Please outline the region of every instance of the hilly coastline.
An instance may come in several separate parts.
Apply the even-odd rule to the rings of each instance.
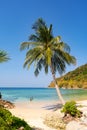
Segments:
[[[83,65],[74,70],[70,72],[69,72],[63,76],[59,78],[56,78],[58,84],[60,88],[82,88],[87,89],[87,64],[86,64],[84,65]],[[53,81],[52,81],[49,86],[50,87],[54,87],[54,85]]]

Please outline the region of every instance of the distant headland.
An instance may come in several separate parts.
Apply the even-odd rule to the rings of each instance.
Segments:
[[[87,89],[87,64],[86,64],[84,65],[83,65],[74,70],[70,72],[69,72],[63,76],[59,78],[56,79],[58,84],[60,88],[82,88]],[[52,81],[49,86],[50,87],[54,87],[54,85],[53,81]]]

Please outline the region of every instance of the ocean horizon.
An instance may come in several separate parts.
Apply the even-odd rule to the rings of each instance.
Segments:
[[[2,99],[10,101],[14,103],[16,102],[20,102],[29,101],[31,97],[32,98],[33,98],[34,101],[58,101],[59,99],[57,95],[56,90],[55,88],[43,88],[37,87],[39,88],[27,87],[0,87],[0,91],[2,95]],[[86,100],[87,98],[87,90],[81,89],[60,89],[61,93],[62,94],[64,99],[67,100]]]

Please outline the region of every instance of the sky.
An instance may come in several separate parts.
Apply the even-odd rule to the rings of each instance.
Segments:
[[[33,66],[28,70],[23,68],[23,65],[25,57],[26,51],[20,51],[20,44],[25,41],[28,41],[28,37],[33,33],[32,28],[33,23],[39,18],[43,18],[49,27],[50,24],[54,25],[53,26],[53,32],[54,36],[58,36],[59,35],[61,36],[63,41],[69,45],[71,49],[71,55],[75,56],[77,60],[77,62],[76,66],[67,66],[66,71],[66,73],[73,70],[79,66],[80,66],[87,63],[87,0],[0,0],[0,50],[4,50],[9,53],[8,54],[11,59],[7,62],[3,63],[0,64],[0,87],[48,87],[48,86],[52,80],[52,77],[50,72],[46,75],[45,76],[43,69],[40,73],[38,77],[35,77],[34,72],[34,66]],[[58,77],[60,76],[57,72],[56,76]]]

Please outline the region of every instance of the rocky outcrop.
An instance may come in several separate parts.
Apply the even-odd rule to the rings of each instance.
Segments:
[[[58,130],[65,130],[66,125],[63,121],[62,118],[57,115],[53,114],[54,115],[47,115],[44,120],[44,124],[45,124],[50,127],[54,128]]]
[[[8,101],[1,99],[0,100],[0,106],[6,108],[10,109],[14,108],[14,104],[9,101]]]

